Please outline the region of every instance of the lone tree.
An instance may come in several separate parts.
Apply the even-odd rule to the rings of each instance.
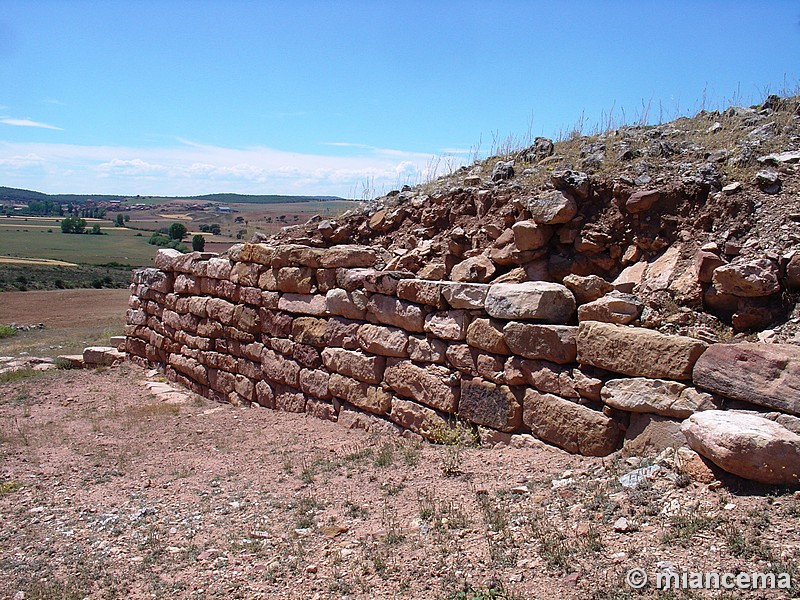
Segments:
[[[192,247],[193,251],[197,251],[201,252],[204,250],[205,242],[205,238],[202,234],[197,234],[192,237]]]
[[[124,217],[121,213],[117,213],[116,218],[115,225],[118,227],[122,227],[124,224]]]
[[[186,227],[181,223],[173,223],[169,229],[169,238],[180,241],[185,238],[188,232]]]
[[[77,216],[62,218],[61,225],[62,233],[72,233],[81,234],[85,233],[86,222],[84,219]]]

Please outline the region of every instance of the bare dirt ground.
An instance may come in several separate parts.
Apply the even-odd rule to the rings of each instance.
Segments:
[[[0,339],[0,355],[16,355],[23,351],[38,356],[56,356],[60,354],[80,353],[85,346],[106,342],[110,336],[122,334],[130,291],[126,289],[74,289],[68,290],[13,292],[0,292],[0,324],[29,325],[43,323],[45,329],[22,332],[11,338]]]
[[[427,598],[612,599],[645,598],[792,598],[800,593],[800,499],[794,490],[756,489],[737,479],[700,485],[673,471],[666,460],[662,469],[633,488],[623,486],[618,477],[654,461],[616,455],[603,459],[577,457],[548,446],[485,449],[454,445],[431,445],[396,437],[380,437],[307,416],[257,409],[238,409],[185,394],[167,400],[146,390],[147,372],[127,364],[116,369],[92,371],[54,371],[0,382],[0,598]],[[704,592],[698,590],[657,592],[652,585],[656,572],[791,572],[792,590]],[[637,592],[624,583],[627,570],[644,568],[652,583]]]

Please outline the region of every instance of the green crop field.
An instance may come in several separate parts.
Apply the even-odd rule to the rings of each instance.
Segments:
[[[113,227],[109,221],[100,221],[102,232],[106,235],[70,234],[62,234],[60,226],[56,219],[31,219],[27,221],[22,218],[0,219],[0,256],[10,257],[51,259],[83,264],[100,265],[113,262],[135,266],[143,266],[151,264],[157,248],[147,243],[148,234],[134,231],[124,228]],[[95,220],[87,220],[88,226],[92,225]]]

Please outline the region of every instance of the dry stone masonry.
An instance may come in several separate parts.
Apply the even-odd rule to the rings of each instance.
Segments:
[[[345,244],[323,248],[294,244],[246,243],[235,246],[223,255],[159,250],[154,267],[134,271],[126,329],[126,349],[133,362],[163,369],[168,378],[203,396],[238,406],[256,405],[282,411],[303,412],[352,427],[417,435],[434,441],[458,420],[473,427],[484,443],[515,443],[533,436],[571,452],[601,457],[622,448],[688,444],[720,467],[741,476],[769,483],[800,483],[800,348],[788,345],[759,343],[709,344],[698,339],[627,325],[642,309],[636,299],[598,277],[565,276],[562,283],[539,281],[480,283],[487,266],[476,261],[464,268],[465,282],[424,279],[406,269],[385,269],[375,248]],[[698,257],[700,279],[709,279],[721,294],[752,295],[772,293],[776,280],[768,263],[726,267],[712,251]],[[559,198],[530,201],[531,223],[515,225],[514,231],[530,249],[550,238],[544,227],[569,221],[576,213],[573,198],[556,192]],[[658,193],[631,196],[629,209],[641,211],[659,201]]]

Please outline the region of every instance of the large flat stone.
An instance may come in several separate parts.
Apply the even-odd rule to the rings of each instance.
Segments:
[[[426,405],[453,414],[457,409],[460,389],[452,377],[453,373],[445,367],[436,365],[417,366],[408,360],[396,359],[388,359],[384,379],[385,383],[389,386],[398,394]]]
[[[368,384],[336,373],[331,373],[328,384],[330,394],[338,398],[345,400],[358,407],[373,413],[381,414],[390,413],[392,405],[392,395],[378,386]]]
[[[459,416],[471,422],[503,431],[515,431],[522,423],[522,406],[508,386],[497,384],[477,378],[466,378],[461,380],[461,395],[459,403]]]
[[[614,408],[634,413],[651,413],[663,416],[683,419],[700,410],[709,410],[717,408],[711,395],[699,392],[693,387],[674,381],[636,377],[637,378],[614,379],[607,381],[601,391],[601,397],[604,403]]]
[[[380,294],[373,294],[369,299],[367,306],[368,315],[380,323],[399,327],[411,332],[424,332],[424,327],[426,312],[422,306],[392,297]]]
[[[492,285],[486,297],[485,308],[488,314],[494,318],[507,319],[532,319],[552,323],[568,323],[577,308],[573,294],[563,285],[549,282],[537,281],[520,283],[504,283]]]
[[[692,369],[700,356],[705,350],[708,344],[692,338],[668,335],[644,328],[630,327],[591,321],[586,321],[579,324],[577,339],[577,361],[582,364],[586,364],[626,375],[679,380],[688,380],[692,378]]]
[[[508,322],[503,329],[505,341],[512,354],[516,354],[529,359],[540,359],[562,364],[574,362],[577,350],[575,338],[578,328],[574,326],[558,325],[540,325],[528,323]]]
[[[700,358],[694,368],[693,376],[695,384],[702,388],[729,398],[772,408],[800,416],[800,347],[789,345],[744,342],[732,344],[713,344]]]
[[[368,356],[359,351],[355,351],[338,348],[325,348],[320,355],[326,368],[337,373],[368,383],[376,384],[382,382],[386,360],[384,356]]]
[[[682,430],[690,447],[726,471],[744,478],[768,484],[783,485],[797,485],[800,481],[800,436],[775,422],[758,416],[727,411],[704,411],[693,415],[683,423]]]
[[[356,338],[361,348],[368,352],[384,356],[397,357],[408,357],[409,335],[403,329],[396,327],[388,327],[379,325],[367,324],[363,324],[357,328]]]
[[[570,452],[590,456],[606,456],[616,449],[619,436],[619,429],[614,421],[602,413],[551,394],[543,394],[529,388],[525,393],[523,420],[536,437],[556,445]]]

